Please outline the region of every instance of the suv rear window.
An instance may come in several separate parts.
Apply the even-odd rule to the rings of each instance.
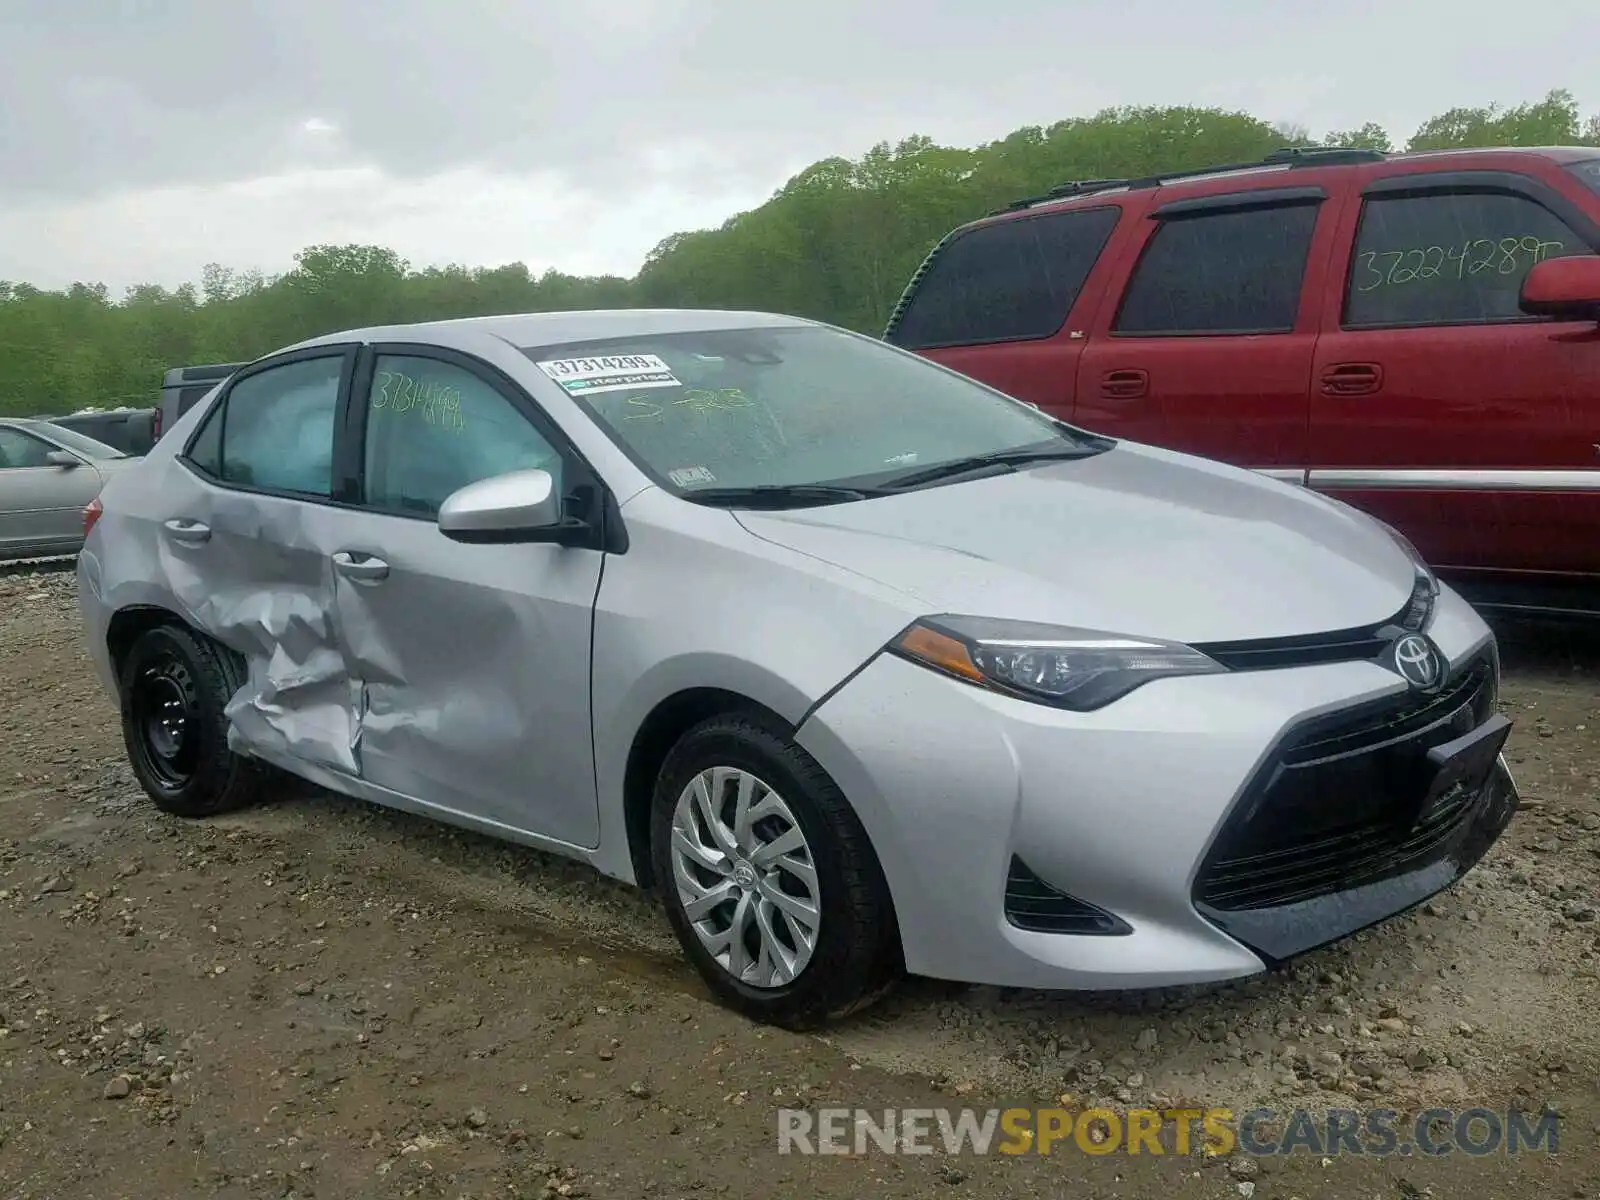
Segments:
[[[887,330],[885,340],[907,349],[1046,338],[1059,331],[1122,212],[1118,206],[1042,213],[978,227],[955,235],[934,257],[929,268]]]

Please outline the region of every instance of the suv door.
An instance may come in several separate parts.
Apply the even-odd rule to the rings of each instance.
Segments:
[[[526,391],[474,357],[431,346],[388,344],[368,350],[351,408],[352,473],[359,478],[358,506],[343,513],[331,564],[339,623],[347,638],[351,673],[359,687],[359,760],[362,779],[418,807],[462,814],[492,826],[591,849],[599,840],[589,701],[591,629],[604,554],[597,550],[546,544],[463,544],[447,538],[436,526],[437,509],[450,494],[470,483],[527,467],[551,471],[564,495],[592,480],[587,467]]]
[[[1307,406],[1322,283],[1342,193],[1316,185],[1220,193],[1157,203],[1148,214],[1146,234],[1129,245],[1122,267],[1127,282],[1117,303],[1102,309],[1080,360],[1075,423],[1091,430],[1218,459],[1299,482],[1305,469]]]
[[[101,479],[94,467],[85,460],[74,468],[51,463],[49,454],[60,448],[23,430],[8,425],[0,427],[0,558],[73,552],[83,540],[83,510],[101,489]]]
[[[1600,390],[1600,335],[1594,323],[1527,317],[1517,307],[1522,280],[1533,263],[1548,257],[1593,253],[1600,245],[1600,230],[1568,198],[1540,179],[1503,170],[1396,174],[1371,180],[1343,223],[1336,275],[1344,285],[1330,290],[1317,349],[1311,419],[1311,485],[1371,512],[1405,532],[1436,567],[1451,572],[1515,571],[1600,574]]]
[[[228,708],[234,734],[247,749],[303,772],[307,766],[353,776],[356,724],[345,650],[335,621],[327,556],[340,519],[333,467],[340,405],[355,365],[355,347],[334,345],[298,351],[258,364],[233,380],[203,417],[176,464],[141,486],[147,499],[130,509],[130,523],[145,543],[126,552],[158,556],[174,596],[196,625],[248,658],[250,679]]]

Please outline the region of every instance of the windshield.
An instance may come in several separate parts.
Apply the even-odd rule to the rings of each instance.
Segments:
[[[125,453],[111,446],[82,434],[47,421],[36,421],[27,423],[30,429],[85,457],[92,459],[111,459],[128,457]]]
[[[938,463],[1029,447],[1099,449],[1098,440],[1066,428],[1035,409],[952,372],[873,340],[826,327],[802,326],[646,335],[523,349],[524,353],[590,413],[633,460],[666,487],[684,494],[701,488],[790,487],[818,484],[870,483]]]
[[[1593,192],[1600,194],[1600,157],[1584,160],[1570,166],[1568,170],[1573,174]]]

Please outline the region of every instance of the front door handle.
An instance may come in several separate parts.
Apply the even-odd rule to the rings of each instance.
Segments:
[[[208,541],[211,535],[210,527],[198,521],[181,518],[174,518],[164,521],[163,528],[166,536],[172,540],[186,545],[199,545]]]
[[[1102,396],[1107,398],[1126,399],[1140,398],[1147,394],[1149,381],[1147,371],[1140,369],[1121,369],[1107,372],[1102,378],[1100,390]]]
[[[1383,378],[1382,366],[1374,363],[1342,363],[1332,365],[1324,370],[1321,377],[1321,389],[1324,394],[1335,396],[1364,395],[1376,393],[1381,389]]]
[[[332,554],[332,560],[337,571],[342,575],[353,580],[364,581],[378,581],[387,577],[390,568],[387,562],[375,556],[361,552],[339,551]]]

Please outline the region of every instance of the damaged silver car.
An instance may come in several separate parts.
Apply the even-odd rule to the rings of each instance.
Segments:
[[[134,772],[162,810],[197,818],[266,797],[277,770],[362,798],[590,862],[608,876],[657,888],[686,953],[720,998],[757,1017],[799,1027],[838,1016],[877,997],[901,972],[1032,988],[1117,988],[1217,981],[1257,972],[1412,906],[1468,872],[1508,823],[1518,800],[1503,759],[1496,645],[1484,624],[1393,531],[1343,505],[1244,470],[1088,433],[910,353],[825,325],[759,313],[623,311],[493,317],[341,333],[291,347],[240,369],[92,503],[78,574],[89,652],[117,703]]]

